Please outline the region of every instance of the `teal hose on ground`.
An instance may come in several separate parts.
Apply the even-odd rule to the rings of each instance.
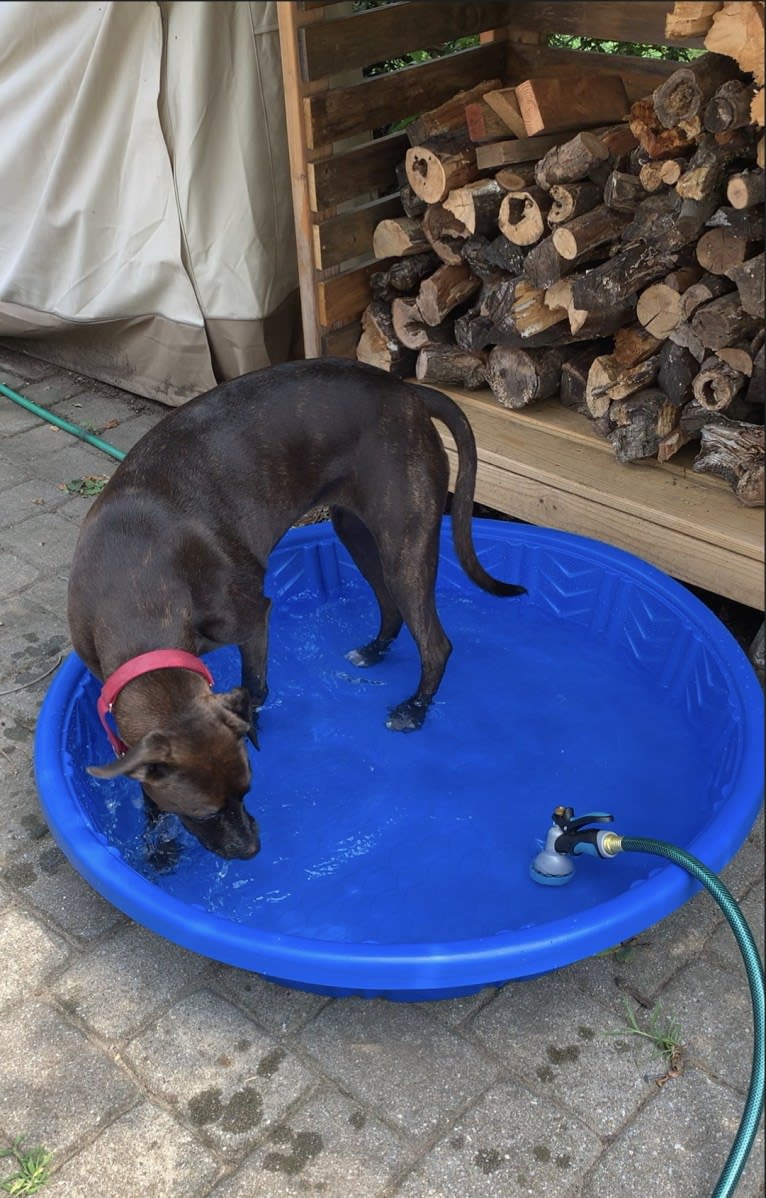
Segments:
[[[38,417],[89,444],[107,454],[119,462],[126,456],[124,452],[83,428],[58,416],[49,410],[38,405],[32,401],[16,392],[4,384],[0,383],[0,393],[26,409]]]
[[[764,987],[763,968],[752,933],[736,901],[721,880],[698,859],[676,846],[649,838],[607,834],[619,842],[619,849],[615,844],[615,850],[642,852],[664,857],[682,868],[704,885],[720,907],[734,934],[743,959],[750,988],[753,1012],[754,1040],[751,1076],[745,1108],[733,1146],[711,1198],[727,1198],[735,1191],[754,1141],[763,1109],[764,1095]]]

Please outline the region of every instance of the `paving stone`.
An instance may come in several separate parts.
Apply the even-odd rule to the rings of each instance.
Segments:
[[[4,532],[4,543],[9,550],[34,563],[38,563],[47,570],[60,567],[68,569],[72,559],[76,538],[76,533],[70,521],[64,519],[59,512],[41,510],[39,515],[30,516]]]
[[[206,1194],[220,1169],[210,1153],[163,1110],[144,1101],[108,1127],[91,1143],[57,1170],[45,1188],[43,1198],[193,1198]]]
[[[7,453],[0,453],[0,527],[4,527],[13,517],[15,510],[12,506],[13,501],[8,499],[9,491],[19,486],[36,486],[27,477],[27,471],[21,469]],[[0,441],[7,449],[11,445],[6,432],[4,422],[0,419]]]
[[[273,983],[253,973],[223,964],[216,964],[211,967],[210,982],[215,984],[217,990],[250,1013],[259,1025],[277,1038],[297,1031],[311,1019],[330,1001],[327,997]]]
[[[23,557],[3,549],[0,553],[0,601],[4,602],[8,596],[12,596],[23,591],[33,583],[39,576],[39,571]]]
[[[335,1082],[362,1102],[371,1105],[382,1118],[417,1140],[429,1135],[445,1119],[453,1118],[467,1102],[479,1095],[497,1076],[497,1066],[456,1034],[421,1011],[417,1004],[406,1005],[376,1000],[343,999],[328,1005],[300,1034],[300,1042]]]
[[[470,1195],[474,1198],[527,1198],[531,1195],[552,1195],[562,1198],[579,1194],[581,1177],[597,1158],[602,1148],[601,1139],[563,1109],[514,1082],[505,1082],[490,1089],[483,1097],[445,1136],[395,1191],[396,1198],[444,1198],[448,1195]]]
[[[568,970],[506,987],[468,1023],[468,1030],[520,1080],[566,1104],[569,1110],[602,1135],[614,1135],[632,1117],[646,1099],[647,1083],[644,1076],[649,1053],[642,1042],[631,1044],[629,1035],[620,1034],[627,1027],[625,1012],[617,1002],[612,1010],[582,996],[567,977]]]
[[[4,912],[0,910],[0,960],[3,964],[0,973],[0,1012],[25,998],[37,989],[53,971],[63,966],[68,956],[67,946],[61,939],[50,934],[25,912],[12,907]]]
[[[26,469],[31,477],[51,480],[55,483],[65,485],[72,480],[89,476],[110,476],[117,464],[97,449],[44,422],[39,422],[33,428],[14,438],[13,448],[15,460]]]
[[[27,1144],[42,1144],[51,1152],[66,1152],[104,1126],[136,1101],[137,1091],[127,1074],[104,1053],[92,1045],[82,1033],[71,1027],[64,1017],[39,1001],[31,1000],[0,1015],[0,1123],[17,1135],[23,1135]]]
[[[614,1198],[618,1195],[638,1195],[651,1193],[652,1198],[700,1198],[713,1193],[735,1137],[742,1113],[742,1101],[725,1088],[695,1070],[691,1069],[654,1092],[651,1100],[618,1140],[607,1149],[584,1188],[582,1198]],[[763,1145],[761,1136],[737,1188],[737,1198],[756,1198],[763,1193]]]
[[[315,1085],[315,1078],[300,1062],[258,1029],[252,1021],[219,996],[202,990],[177,1002],[152,1026],[130,1043],[124,1054],[151,1093],[172,1106],[178,1117],[218,1150],[235,1157],[247,1151],[300,1098]]]
[[[130,1037],[153,1016],[168,1006],[179,993],[200,977],[207,967],[207,960],[168,942],[135,923],[128,923],[112,937],[96,946],[68,969],[55,983],[53,991],[64,1005],[108,1041],[120,1041]]]
[[[308,1194],[320,1195],[324,1198],[376,1198],[384,1192],[407,1161],[407,1151],[392,1131],[368,1114],[364,1107],[331,1089],[325,1089],[314,1095],[287,1119],[272,1128],[261,1145],[246,1161],[235,1176],[224,1181],[213,1192],[211,1198],[301,1198]]]
[[[663,1011],[679,1025],[685,1061],[702,1068],[744,1094],[749,1082],[752,1053],[752,1005],[744,967],[737,971],[720,965],[709,957],[687,965],[662,993],[660,1001]]]

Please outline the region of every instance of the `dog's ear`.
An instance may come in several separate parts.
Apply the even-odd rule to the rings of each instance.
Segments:
[[[244,736],[249,733],[251,726],[251,710],[252,706],[249,694],[245,688],[239,687],[225,693],[220,693],[213,696],[220,706],[220,713],[227,726],[239,736]]]
[[[143,783],[155,780],[158,772],[171,768],[172,753],[169,738],[160,732],[154,731],[144,736],[140,742],[120,757],[104,766],[87,766],[87,773],[102,778],[113,778],[119,776],[129,776]]]

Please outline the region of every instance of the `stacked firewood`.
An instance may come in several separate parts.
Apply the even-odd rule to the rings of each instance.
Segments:
[[[653,457],[668,461],[687,441],[701,442],[693,468],[723,475],[745,505],[764,503],[764,368],[763,131],[762,126],[763,41],[760,37],[760,73],[741,67],[728,42],[725,54],[707,53],[675,71],[651,95],[630,104],[621,76],[534,78],[512,88],[492,79],[415,120],[407,129],[411,146],[399,173],[403,216],[381,222],[374,232],[374,252],[388,267],[372,276],[373,300],[364,312],[358,358],[436,386],[489,387],[501,404],[516,409],[551,396],[589,416],[623,462]],[[711,9],[709,40],[718,18],[734,10],[760,13],[762,31],[763,5],[751,4],[676,5],[676,10]]]

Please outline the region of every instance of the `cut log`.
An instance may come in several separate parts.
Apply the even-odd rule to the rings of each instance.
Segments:
[[[376,258],[402,257],[413,254],[420,254],[430,249],[420,220],[406,216],[380,221],[373,231],[373,252]]]
[[[573,283],[572,297],[575,308],[588,311],[607,310],[639,292],[642,288],[663,277],[677,265],[678,259],[676,254],[666,252],[661,246],[639,242],[625,248],[604,263],[588,271]]]
[[[733,290],[732,283],[726,276],[709,273],[705,273],[698,282],[694,283],[682,294],[682,315],[684,320],[688,321],[699,307],[711,300]]]
[[[696,251],[697,260],[704,271],[714,275],[728,275],[731,269],[745,261],[749,249],[752,249],[752,244],[723,226],[710,229],[701,236],[697,244]]]
[[[645,194],[639,178],[632,174],[622,171],[615,170],[610,173],[605,184],[603,195],[604,202],[607,206],[620,212],[633,213]]]
[[[465,109],[468,104],[482,99],[486,93],[501,85],[500,79],[491,79],[480,83],[469,89],[458,92],[441,105],[417,117],[406,126],[406,132],[411,146],[416,146],[435,138],[458,131],[466,133]]]
[[[446,153],[430,149],[426,146],[419,145],[410,147],[407,151],[405,161],[407,177],[413,192],[428,204],[439,203],[444,200],[450,191],[476,179],[479,173],[476,162],[476,152],[472,146],[453,152]]]
[[[416,218],[422,218],[427,206],[423,200],[413,192],[406,175],[404,159],[396,166],[396,175],[400,200],[405,216]]]
[[[552,234],[554,247],[563,258],[571,261],[617,239],[628,222],[628,216],[602,204],[597,207],[573,219],[564,226],[556,228]]]
[[[358,360],[378,367],[402,378],[412,376],[415,364],[415,352],[401,345],[394,333],[389,305],[382,301],[373,301],[361,315],[362,333],[357,346],[356,355]]]
[[[465,105],[465,120],[469,138],[474,145],[486,144],[508,137],[508,126],[486,102],[485,98]]]
[[[738,394],[744,390],[747,381],[746,376],[713,354],[703,362],[698,373],[693,381],[693,396],[701,406],[711,411],[720,412],[727,409]]]
[[[433,327],[440,325],[453,310],[479,290],[481,283],[472,273],[466,263],[462,261],[455,265],[444,264],[431,276],[422,282],[418,295],[418,303],[424,322]]]
[[[677,69],[654,90],[652,97],[653,108],[663,129],[671,129],[703,112],[705,104],[722,83],[736,76],[738,70],[729,57],[719,54],[706,54]]]
[[[617,74],[586,74],[582,76],[552,76],[525,80],[515,87],[515,98],[528,136],[544,133],[579,130],[592,126],[622,120],[628,110],[630,103],[621,77]]]
[[[735,284],[743,310],[750,316],[763,320],[765,315],[764,302],[764,252],[729,269],[727,275]]]
[[[370,278],[370,287],[374,298],[389,301],[404,295],[413,295],[417,290],[422,279],[433,273],[439,264],[439,258],[430,250],[426,253],[402,257],[393,262],[388,270],[373,274]]]
[[[561,368],[564,357],[563,352],[552,348],[540,350],[510,349],[497,346],[489,354],[486,373],[488,383],[495,397],[503,406],[513,409],[520,409],[538,400],[552,396],[558,392],[561,378]]]
[[[473,389],[486,386],[486,355],[478,353],[469,353],[454,345],[444,345],[424,347],[418,354],[415,366],[415,375],[418,380],[424,383],[437,386],[457,386]]]
[[[505,137],[509,131],[519,138],[527,136],[526,127],[517,102],[514,88],[499,88],[486,93],[484,97],[485,101],[505,127]]]
[[[754,407],[759,405],[763,406],[766,401],[766,357],[763,343],[753,356],[753,368],[747,391],[744,397],[745,402]]]
[[[693,464],[693,471],[713,473],[725,479],[733,489],[738,499],[744,506],[764,506],[764,426],[742,423],[720,418],[701,428],[701,449]]]
[[[572,333],[579,340],[589,337],[598,338],[612,334],[635,318],[635,296],[631,296],[606,310],[578,310],[572,302],[568,308],[569,325]]]
[[[728,201],[734,208],[740,210],[749,209],[764,202],[764,171],[760,169],[753,169],[733,175],[729,179],[726,192]]]
[[[672,330],[680,324],[683,318],[680,292],[665,282],[651,284],[639,295],[636,309],[639,322],[647,331],[660,340],[667,338]]]
[[[758,319],[743,311],[737,291],[713,300],[697,309],[690,323],[692,331],[706,349],[716,350],[723,347],[733,345],[750,336],[758,329]]]
[[[676,0],[672,11],[665,16],[665,36],[667,41],[696,37],[705,36],[711,27],[714,13],[723,7],[723,0],[702,0],[702,2],[693,2],[693,0]]]
[[[401,344],[410,349],[417,350],[436,344],[450,341],[453,330],[453,321],[447,320],[436,326],[429,325],[424,321],[417,297],[398,297],[391,302],[391,316],[394,333]]]
[[[702,362],[706,356],[706,348],[692,329],[691,323],[683,320],[669,335],[668,339],[677,345],[686,349],[691,353],[698,363]]]
[[[553,184],[560,183],[576,182],[583,180],[600,164],[608,160],[609,152],[605,145],[595,133],[585,131],[547,151],[538,163],[535,174],[538,185],[548,191]]]
[[[675,186],[678,182],[686,169],[688,164],[686,159],[681,158],[662,159],[660,166],[660,175],[661,181],[669,186]]]
[[[614,340],[613,357],[621,366],[630,367],[658,354],[663,346],[663,342],[654,337],[644,328],[640,325],[626,325],[615,331]]]
[[[665,160],[660,159],[656,159],[644,164],[640,167],[639,174],[639,181],[643,189],[647,193],[653,193],[658,191],[665,186],[665,182],[662,176],[662,170],[665,164]]]
[[[737,209],[732,206],[724,206],[716,209],[707,222],[708,226],[712,228],[725,228],[735,235],[741,237],[747,241],[755,243],[763,240],[763,212],[758,208]]]
[[[667,339],[660,348],[657,383],[669,401],[680,408],[693,396],[692,385],[699,369],[699,362],[687,348]]]
[[[598,131],[597,136],[607,150],[608,156],[606,162],[611,170],[626,170],[629,165],[632,153],[637,149],[638,143],[627,122],[627,113],[620,123]]]
[[[706,130],[713,133],[741,128],[750,124],[750,107],[753,93],[752,87],[739,79],[732,79],[722,84],[705,106],[703,117],[703,124]]]
[[[490,318],[496,334],[514,334],[522,338],[532,337],[567,321],[566,309],[551,309],[545,306],[545,290],[533,287],[524,277],[501,281],[494,286],[488,285],[485,289],[482,300],[482,314]]]
[[[630,462],[656,456],[660,442],[669,434],[679,421],[679,410],[668,402],[661,390],[650,388],[614,402],[610,410],[610,416],[615,426],[610,438],[617,459],[622,462]]]
[[[608,351],[608,342],[604,340],[597,340],[573,351],[562,364],[559,396],[562,404],[592,419],[585,397],[587,378],[593,360]],[[606,436],[610,428],[607,415],[605,428],[600,422],[596,422],[596,427]]]
[[[631,105],[629,124],[630,129],[650,158],[673,158],[691,147],[701,126],[701,122],[687,126],[675,126],[668,128],[662,126],[654,109],[651,96],[636,101]]]
[[[524,263],[524,251],[510,242],[504,236],[500,235],[491,240],[486,237],[476,236],[469,238],[463,243],[461,251],[462,256],[477,277],[486,282],[495,280],[502,275],[517,275],[521,273]]]
[[[549,225],[558,225],[570,220],[594,208],[599,204],[601,197],[601,190],[595,183],[585,182],[552,185],[550,189],[551,206],[547,215]]]
[[[499,210],[497,223],[501,233],[516,246],[531,246],[540,240],[546,231],[546,217],[551,201],[548,193],[539,187],[535,186],[524,190],[508,192],[504,195]]]
[[[603,416],[609,409],[613,401],[624,398],[647,387],[656,377],[658,366],[657,356],[639,362],[632,366],[627,367],[618,362],[612,353],[595,358],[589,371],[586,387],[586,404],[591,414],[595,417]]]
[[[714,15],[712,26],[705,38],[706,50],[732,58],[742,71],[753,74],[757,84],[764,85],[764,5],[760,3],[728,3]]]
[[[492,321],[473,307],[456,318],[454,326],[454,333],[455,341],[458,347],[468,352],[478,352],[493,344],[492,335]]]
[[[487,235],[496,230],[500,205],[506,192],[494,179],[490,178],[472,182],[451,191],[443,202],[443,209],[452,214],[466,229],[469,235]]]
[[[462,247],[469,234],[463,224],[440,204],[429,204],[422,221],[422,231],[426,242],[442,262],[451,265],[459,265],[462,260]]]
[[[535,170],[536,162],[529,162],[500,168],[494,176],[497,183],[506,191],[515,191],[522,190],[535,183]]]

